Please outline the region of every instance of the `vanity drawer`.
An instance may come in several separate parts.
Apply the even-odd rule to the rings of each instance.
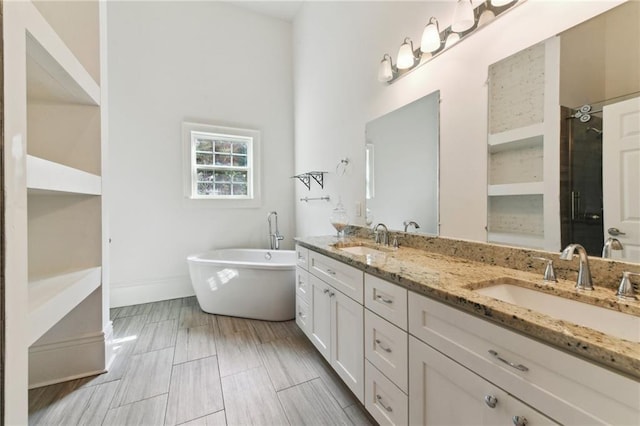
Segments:
[[[296,258],[297,266],[300,267],[305,270],[308,270],[308,266],[309,250],[306,248],[302,246],[298,245],[296,245]]]
[[[407,330],[407,298],[408,291],[404,288],[369,274],[365,274],[365,306],[372,311],[404,330]]]
[[[396,386],[369,362],[365,360],[365,407],[374,419],[381,425],[408,425],[408,397]]]
[[[310,301],[308,295],[310,290],[309,277],[309,272],[306,270],[298,266],[296,269],[296,295],[306,302]]]
[[[365,357],[386,376],[398,386],[404,393],[408,393],[408,333],[399,328],[370,311],[365,309]]]
[[[409,291],[409,333],[438,350],[479,375],[563,424],[640,424],[640,382],[618,374],[497,325],[418,294]]]
[[[299,296],[296,296],[296,323],[303,332],[307,335],[309,334],[309,329],[310,313],[309,304]]]
[[[309,251],[309,272],[332,286],[347,296],[353,299],[363,305],[363,272],[357,269],[313,251]]]

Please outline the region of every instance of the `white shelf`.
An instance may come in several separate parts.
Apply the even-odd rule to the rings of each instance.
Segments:
[[[535,145],[539,145],[543,143],[544,127],[544,123],[537,123],[532,125],[489,135],[488,140],[489,148],[490,152],[496,152],[505,149],[519,149]]]
[[[29,346],[37,340],[47,331],[101,285],[101,267],[95,267],[29,282],[28,298],[29,302]]]
[[[525,195],[544,195],[544,182],[528,182],[526,183],[505,184],[493,185],[488,185],[488,196],[493,196]]]
[[[531,248],[540,249],[544,248],[545,241],[543,236],[539,235],[523,234],[503,232],[490,232],[488,234],[488,242],[513,246]]]
[[[27,187],[31,193],[38,193],[42,191],[47,191],[72,193],[92,195],[101,195],[101,177],[87,172],[36,157],[29,155],[27,157]]]
[[[51,27],[33,5],[29,4],[25,11],[27,66],[27,98],[31,100],[49,101],[93,105],[100,105],[100,88],[90,75],[58,35]]]

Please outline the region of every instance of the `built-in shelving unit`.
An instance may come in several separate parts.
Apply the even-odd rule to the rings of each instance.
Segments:
[[[5,422],[9,424],[25,424],[27,420],[26,383],[31,388],[105,371],[110,360],[111,325],[108,319],[108,302],[103,284],[105,247],[104,240],[103,157],[106,113],[103,90],[106,51],[102,41],[106,6],[98,0],[77,3],[35,2],[4,2],[2,11],[5,19],[4,43],[9,69],[5,68],[6,124],[6,140],[12,141],[10,155],[6,155],[7,198],[11,211],[11,229],[7,233],[8,262],[11,266],[7,270],[7,300],[11,305],[7,318],[7,346],[13,348],[10,357],[13,368],[7,372],[6,384],[13,390],[5,405]]]
[[[101,177],[87,172],[29,155],[27,157],[27,186],[29,195],[36,195],[45,193],[49,194],[53,192],[61,192],[90,195],[101,195],[102,191]]]
[[[29,341],[31,345],[36,341],[95,290],[101,285],[101,267],[95,267],[40,279],[29,282]]]

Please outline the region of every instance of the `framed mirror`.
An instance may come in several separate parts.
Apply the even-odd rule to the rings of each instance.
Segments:
[[[436,91],[413,102],[378,118],[366,124],[366,162],[365,166],[366,196],[366,221],[369,226],[382,222],[390,229],[438,235],[438,225],[439,107],[440,93]]]
[[[591,256],[602,256],[633,262],[640,261],[640,2],[627,2],[573,28],[491,65],[489,70],[488,205],[488,242],[558,251],[570,243],[581,243]]]

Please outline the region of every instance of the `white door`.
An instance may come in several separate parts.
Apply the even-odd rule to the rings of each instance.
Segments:
[[[624,247],[622,255],[617,255],[618,251],[612,251],[612,257],[634,262],[640,262],[640,97],[605,106],[603,110],[603,195],[604,217],[604,239],[611,237],[618,238]]]
[[[330,362],[331,325],[331,299],[329,295],[331,287],[313,275],[309,273],[309,281],[311,288],[309,305],[310,311],[310,319],[307,324],[310,340],[326,360]]]
[[[332,319],[331,364],[337,373],[361,402],[364,402],[364,310],[363,306],[335,289],[331,288],[330,294],[332,301]]]

